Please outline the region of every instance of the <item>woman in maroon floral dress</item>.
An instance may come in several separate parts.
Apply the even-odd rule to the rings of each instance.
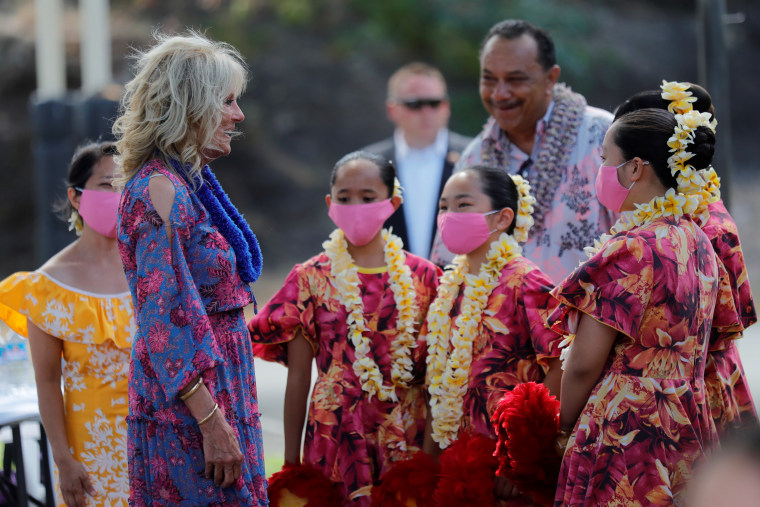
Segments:
[[[330,216],[338,227],[324,244],[325,251],[294,267],[283,286],[248,324],[257,355],[286,364],[289,370],[285,399],[285,461],[294,464],[301,463],[301,437],[311,381],[312,360],[316,358],[317,378],[312,392],[303,447],[303,462],[315,465],[332,481],[339,484],[349,505],[370,506],[371,488],[392,462],[403,460],[422,445],[426,412],[422,384],[425,365],[413,362],[412,350],[416,347],[417,334],[435,292],[440,269],[428,261],[404,251],[400,239],[380,227],[400,203],[400,195],[394,192],[395,170],[390,162],[369,152],[353,152],[336,163],[331,176],[331,192],[326,198]]]
[[[737,326],[736,316],[728,315],[730,322],[712,322],[721,277],[711,243],[690,215],[701,204],[698,197],[677,194],[678,178],[690,173],[688,168],[705,169],[711,162],[715,138],[708,119],[697,115],[677,119],[665,110],[645,109],[620,117],[606,134],[603,146],[604,165],[599,170],[596,187],[599,200],[614,212],[624,212],[612,232],[590,249],[591,257],[552,291],[561,304],[547,322],[570,341],[562,379],[559,445],[566,444],[554,505],[679,505],[694,464],[718,438],[704,400],[704,370],[711,325],[727,331]],[[682,132],[675,155],[671,156],[669,143],[677,128]],[[681,156],[688,148],[691,158]]]
[[[559,356],[560,335],[545,326],[545,321],[557,303],[550,295],[553,284],[547,275],[523,255],[519,242],[524,242],[533,223],[531,187],[519,176],[511,176],[497,168],[477,164],[454,174],[446,183],[439,201],[438,225],[442,240],[448,249],[457,255],[442,277],[438,291],[420,335],[421,346],[417,353],[423,356],[427,365],[426,382],[431,408],[430,422],[426,432],[424,451],[445,460],[454,442],[469,433],[494,440],[491,455],[496,445],[496,435],[490,419],[505,392],[524,382],[544,382],[553,393],[558,395],[561,375]],[[524,505],[523,500],[505,478],[493,476],[495,496],[512,500],[511,505]],[[484,444],[465,441],[468,453]]]
[[[757,414],[735,341],[743,336],[743,332],[723,333],[713,327],[705,372],[705,380],[709,407],[719,434],[758,424]],[[703,174],[709,195],[706,218],[698,222],[711,242],[719,260],[725,268],[732,293],[733,304],[744,329],[757,322],[757,317],[745,261],[736,224],[720,198],[720,182],[711,166]],[[675,113],[691,110],[714,113],[711,98],[708,92],[701,86],[689,83],[664,83],[661,90],[652,90],[640,92],[627,99],[615,112],[616,119],[630,111],[645,108],[673,109]],[[666,91],[675,86],[682,88],[681,93],[691,100],[682,102],[682,109],[674,108],[672,97]],[[727,304],[718,304],[715,311],[731,311]]]

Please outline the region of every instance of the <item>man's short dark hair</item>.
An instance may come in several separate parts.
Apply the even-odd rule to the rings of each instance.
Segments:
[[[556,58],[554,44],[551,38],[546,31],[524,20],[508,19],[500,22],[492,26],[482,41],[479,52],[479,56],[482,56],[483,50],[488,41],[495,36],[511,40],[516,39],[526,34],[529,35],[536,41],[538,49],[538,61],[546,72],[556,64]]]

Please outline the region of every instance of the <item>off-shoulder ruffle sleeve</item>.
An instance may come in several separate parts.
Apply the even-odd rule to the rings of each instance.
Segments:
[[[551,293],[560,303],[547,320],[549,326],[562,335],[575,335],[578,317],[577,312],[582,312],[632,338],[638,337],[643,315],[653,291],[653,255],[650,247],[644,237],[622,234],[611,239],[591,258],[582,264],[554,289]]]
[[[27,337],[27,318],[36,326],[50,335],[65,341],[86,344],[99,344],[111,339],[118,348],[130,348],[136,330],[130,293],[107,295],[96,294],[74,288],[54,279],[44,272],[17,272],[0,282],[0,320],[4,321],[10,329],[22,336]]]
[[[287,365],[287,343],[294,339],[300,331],[312,347],[316,356],[319,347],[314,319],[315,313],[315,307],[306,268],[303,264],[298,264],[291,270],[282,287],[249,322],[248,326],[254,346],[254,354],[263,359]]]

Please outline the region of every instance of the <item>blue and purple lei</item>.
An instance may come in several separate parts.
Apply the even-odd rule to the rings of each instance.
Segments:
[[[225,238],[232,247],[236,257],[236,263],[240,277],[246,283],[254,283],[261,274],[262,264],[262,256],[257,238],[242,216],[231,202],[207,164],[202,170],[201,177],[197,177],[194,181],[188,181],[187,173],[179,162],[172,159],[171,162],[174,168],[191,186],[209,214],[211,221]]]

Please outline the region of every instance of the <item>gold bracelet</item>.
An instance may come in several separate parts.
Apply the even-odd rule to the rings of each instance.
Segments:
[[[213,408],[210,412],[209,414],[199,421],[198,422],[199,426],[208,421],[212,416],[218,409],[219,408],[218,403],[215,403],[214,407]]]
[[[186,400],[198,391],[203,383],[203,377],[201,376],[200,375],[197,381],[189,391],[179,397],[182,402]]]

